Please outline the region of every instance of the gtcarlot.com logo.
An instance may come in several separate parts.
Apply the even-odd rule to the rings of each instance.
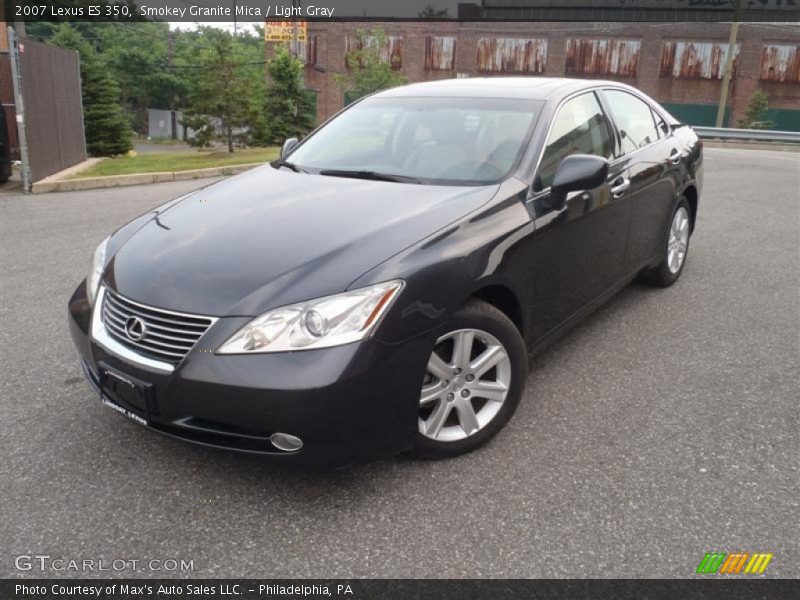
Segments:
[[[193,560],[177,559],[143,559],[121,558],[112,559],[51,557],[50,555],[30,554],[16,555],[15,562],[15,568],[20,571],[87,572],[115,572],[130,571],[134,572],[151,571],[159,572],[194,571]]]
[[[773,553],[757,553],[737,552],[733,553],[717,552],[706,553],[695,573],[702,574],[763,574],[773,557]]]

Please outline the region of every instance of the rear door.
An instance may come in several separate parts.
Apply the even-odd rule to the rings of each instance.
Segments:
[[[630,226],[624,260],[623,275],[630,275],[661,253],[679,179],[680,156],[677,144],[669,134],[669,128],[644,99],[628,91],[620,89],[603,89],[602,98],[615,125],[619,147],[618,157],[612,164],[612,169],[618,176],[611,184],[626,195],[630,204]]]

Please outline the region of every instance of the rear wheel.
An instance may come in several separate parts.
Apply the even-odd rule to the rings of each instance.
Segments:
[[[682,197],[676,207],[671,220],[661,262],[654,268],[644,273],[646,281],[662,287],[670,286],[679,278],[684,266],[689,247],[689,243],[691,224],[691,210],[686,198]]]
[[[503,428],[513,414],[519,402],[527,375],[527,354],[524,342],[515,325],[501,311],[483,301],[470,301],[453,316],[450,330],[438,339],[430,356],[421,389],[419,405],[418,430],[414,440],[413,454],[427,458],[445,458],[470,452],[486,442]]]

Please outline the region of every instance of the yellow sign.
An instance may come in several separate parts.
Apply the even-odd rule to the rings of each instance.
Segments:
[[[307,22],[303,21],[266,21],[265,28],[265,42],[274,42],[307,41]]]

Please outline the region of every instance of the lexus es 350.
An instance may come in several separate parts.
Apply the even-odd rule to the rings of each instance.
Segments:
[[[403,450],[428,458],[452,457],[473,450],[497,434],[511,418],[525,388],[528,359],[638,275],[658,286],[670,286],[681,276],[696,218],[702,178],[702,145],[695,133],[638,90],[615,82],[536,78],[491,78],[416,84],[377,93],[349,106],[301,141],[287,140],[279,160],[168,202],[121,227],[97,247],[89,274],[69,301],[70,327],[85,373],[103,403],[142,425],[183,440],[305,464],[342,464]]]

